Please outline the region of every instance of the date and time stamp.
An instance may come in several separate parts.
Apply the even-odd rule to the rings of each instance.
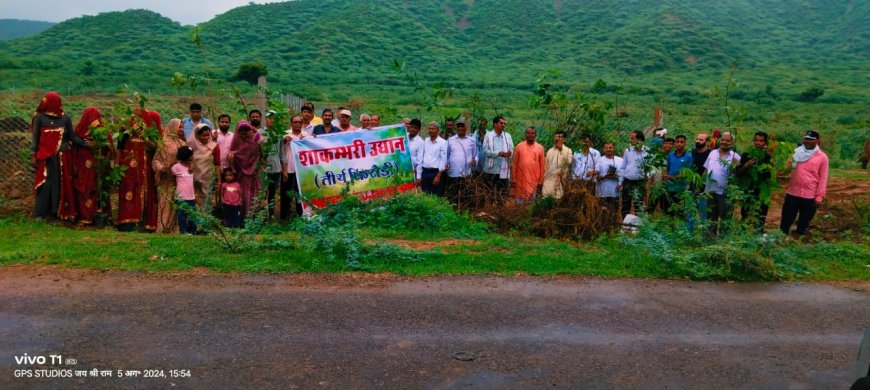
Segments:
[[[164,369],[160,368],[138,369],[101,368],[95,367],[83,368],[79,363],[78,359],[61,355],[30,355],[26,354],[14,356],[12,368],[14,378],[76,378],[80,379],[89,378],[124,378],[175,379],[192,378],[191,369]]]

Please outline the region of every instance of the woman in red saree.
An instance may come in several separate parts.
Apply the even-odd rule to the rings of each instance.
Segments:
[[[148,178],[144,208],[144,229],[150,231],[156,231],[157,227],[158,213],[158,196],[156,184],[154,180],[155,175],[153,169],[152,164],[154,156],[157,150],[157,143],[159,138],[155,138],[153,141],[146,139],[146,174]],[[155,111],[148,111],[144,118],[144,122],[147,128],[156,128],[159,132],[158,137],[162,137],[164,131],[162,126],[161,117],[159,113]]]
[[[60,95],[56,92],[49,92],[42,99],[33,117],[32,124],[31,164],[36,167],[34,187],[36,194],[34,217],[52,219],[56,217],[71,220],[75,218],[75,200],[73,195],[72,176],[72,155],[70,151],[70,143],[82,147],[91,147],[86,142],[76,135],[73,127],[71,118],[64,112]]]
[[[153,174],[147,149],[153,150],[156,145],[145,137],[145,127],[154,121],[147,110],[138,110],[136,114],[141,121],[131,120],[132,124],[129,130],[124,131],[118,145],[119,156],[117,164],[127,167],[119,185],[119,209],[117,221],[119,230],[126,231],[135,230],[136,225],[144,221],[144,229],[149,230],[156,230],[157,219],[156,192],[153,183]],[[162,125],[157,129],[162,130]]]
[[[176,212],[174,207],[176,196],[176,179],[170,169],[176,162],[176,155],[179,147],[184,146],[182,120],[173,117],[169,122],[163,134],[162,143],[158,148],[152,163],[156,184],[158,205],[157,232],[166,233],[174,233],[178,231]]]
[[[241,215],[243,221],[247,216],[249,211],[253,210],[253,206],[259,192],[261,186],[259,176],[260,145],[253,136],[254,129],[247,121],[243,120],[238,123],[234,137],[227,157],[231,168],[236,175],[238,181],[241,187],[242,198]]]
[[[96,160],[93,151],[89,148],[76,146],[72,148],[74,176],[73,182],[75,205],[75,214],[80,224],[92,224],[94,216],[98,207],[97,170]],[[91,128],[101,126],[101,113],[98,108],[92,106],[85,108],[79,122],[75,128],[77,136],[88,141],[92,140]]]

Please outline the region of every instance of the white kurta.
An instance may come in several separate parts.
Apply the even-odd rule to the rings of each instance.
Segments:
[[[560,151],[554,147],[548,150],[546,156],[546,169],[542,192],[544,196],[552,196],[556,198],[560,198],[563,192],[561,180],[570,172],[572,164],[572,150],[564,145]]]

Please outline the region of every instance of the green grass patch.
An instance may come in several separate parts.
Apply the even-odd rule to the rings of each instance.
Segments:
[[[0,265],[25,264],[42,264],[78,268],[154,271],[185,271],[199,266],[217,272],[272,273],[367,271],[396,273],[402,275],[466,275],[475,274],[584,275],[604,277],[673,278],[751,280],[771,279],[745,272],[725,273],[720,269],[704,274],[673,260],[665,261],[653,251],[625,243],[618,235],[582,245],[561,241],[510,236],[488,233],[474,239],[443,241],[443,231],[431,237],[410,233],[401,238],[407,241],[423,243],[432,242],[436,245],[417,251],[391,243],[398,237],[395,231],[361,229],[357,227],[335,230],[322,222],[319,242],[311,230],[271,229],[256,240],[282,240],[292,245],[282,249],[265,246],[233,253],[221,249],[215,240],[206,236],[161,235],[137,233],[122,233],[109,229],[76,229],[23,219],[15,220],[5,219],[1,224],[4,233],[0,242]],[[780,267],[797,267],[792,270],[781,268],[775,279],[825,280],[870,280],[870,249],[866,243],[834,242],[811,245],[788,242],[770,248],[764,255]],[[737,244],[718,243],[710,248],[736,251]],[[337,238],[352,231],[345,241]],[[355,257],[356,263],[346,261],[348,256]]]
[[[855,181],[870,181],[870,173],[867,172],[869,171],[859,170],[830,169],[829,174],[830,176]]]

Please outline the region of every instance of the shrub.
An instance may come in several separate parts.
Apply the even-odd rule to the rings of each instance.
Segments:
[[[393,231],[420,231],[460,238],[477,238],[489,231],[485,224],[471,219],[467,215],[458,213],[453,210],[452,206],[446,199],[417,193],[403,193],[392,197],[364,202],[353,196],[346,196],[339,202],[329,206],[318,213],[324,217],[324,223],[333,226],[339,226],[355,224],[361,227],[389,229]]]
[[[371,244],[366,242],[358,236],[359,227],[354,223],[341,224],[337,225],[330,224],[328,218],[319,215],[299,225],[301,235],[306,238],[303,242],[309,249],[326,257],[328,261],[337,262],[343,261],[346,267],[353,270],[374,271],[376,263],[403,261],[404,262],[417,262],[421,260],[417,253],[403,249],[393,244],[379,243]]]
[[[690,232],[683,221],[675,221],[665,218],[645,218],[636,236],[624,236],[622,241],[627,246],[645,251],[655,259],[671,265],[687,276],[693,279],[754,281],[761,280],[786,280],[809,272],[800,257],[791,255],[794,246],[786,243],[784,235],[779,230],[760,235],[751,232],[734,221],[727,221],[731,232],[718,239],[711,239],[703,236],[704,226],[694,232]]]
[[[824,89],[817,87],[813,87],[803,91],[800,95],[799,94],[795,100],[805,102],[814,102],[825,93]]]

